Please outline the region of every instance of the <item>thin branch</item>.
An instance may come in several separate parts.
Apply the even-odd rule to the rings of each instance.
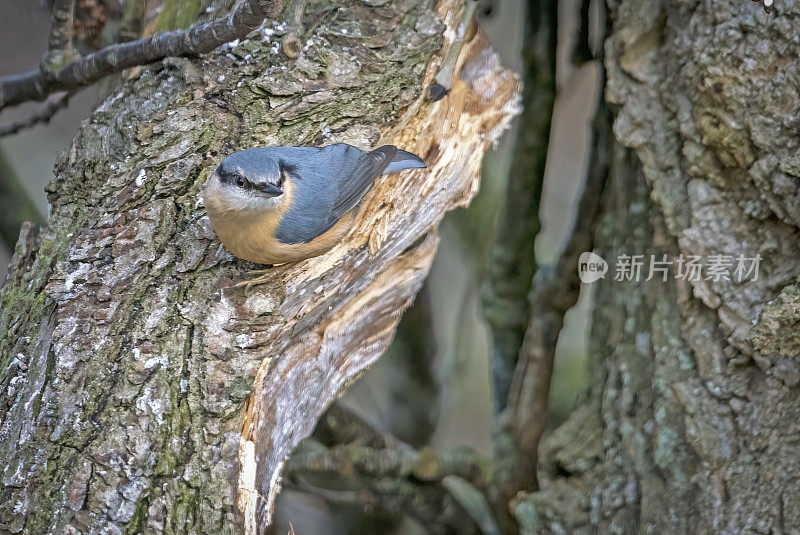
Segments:
[[[460,448],[444,453],[437,452],[430,448],[417,449],[387,433],[381,433],[355,413],[336,401],[318,422],[312,439],[305,441],[292,455],[287,466],[286,484],[302,491],[319,496],[330,503],[343,503],[381,506],[390,511],[410,515],[429,528],[443,529],[449,527],[458,532],[475,531],[473,523],[495,525],[494,520],[488,512],[473,511],[465,496],[472,495],[485,503],[490,490],[492,470],[491,461],[469,448]],[[466,494],[457,490],[467,488]],[[464,518],[467,513],[471,520]]]
[[[417,450],[401,442],[382,448],[375,448],[358,444],[340,444],[326,449],[319,443],[314,444],[312,440],[305,447],[301,446],[292,454],[288,466],[292,473],[307,472],[334,473],[349,476],[356,474],[379,478],[392,477],[409,478],[428,484],[441,481],[446,475],[455,475],[469,482],[478,488],[485,488],[489,481],[489,461],[470,449],[462,448],[441,454],[429,448]]]
[[[578,207],[577,218],[571,235],[556,265],[548,268],[540,267],[534,279],[530,296],[530,316],[510,391],[507,412],[504,416],[505,433],[511,438],[505,442],[511,449],[501,457],[501,495],[506,501],[522,490],[530,491],[537,488],[536,468],[538,460],[538,447],[547,422],[549,393],[556,347],[566,312],[575,305],[581,292],[577,266],[580,254],[593,249],[595,224],[600,213],[602,194],[608,175],[612,145],[611,116],[601,99],[594,121],[592,149],[586,181]]]
[[[74,27],[75,0],[55,0],[52,9],[52,25],[49,37],[49,47],[50,51],[65,51],[72,48],[72,43]]]
[[[371,447],[360,444],[341,444],[328,448],[310,439],[302,444],[292,455],[287,465],[285,485],[319,496],[333,503],[353,503],[362,505],[379,505],[391,511],[412,516],[425,526],[437,532],[454,532],[475,531],[474,521],[463,509],[464,505],[445,485],[445,478],[456,476],[478,492],[483,493],[489,484],[489,462],[470,449],[462,449],[440,454],[430,449],[416,450],[398,441],[386,447]]]
[[[302,44],[299,37],[303,32],[303,28],[302,19],[308,0],[294,0],[290,9],[291,14],[289,22],[291,27],[283,40],[282,47],[285,54],[288,58],[293,60],[298,58],[301,52]]]
[[[129,42],[141,37],[144,23],[145,15],[147,11],[147,0],[127,0],[123,3],[122,10],[122,15],[117,33],[119,42]]]
[[[339,401],[334,401],[317,423],[314,433],[314,437],[326,446],[345,443],[350,444],[356,443],[378,448],[394,447],[399,443],[393,436],[380,432],[354,412]]]
[[[0,126],[0,138],[14,134],[24,129],[32,127],[42,123],[47,124],[56,113],[67,106],[70,98],[74,93],[70,92],[61,92],[50,95],[46,100],[45,104],[25,119],[13,122],[9,124]]]
[[[171,31],[149,38],[109,46],[68,64],[56,72],[48,73],[40,69],[0,78],[0,108],[30,100],[41,100],[54,91],[72,89],[90,84],[105,76],[134,66],[148,64],[168,57],[191,56],[207,53],[224,43],[243,37],[257,28],[268,17],[274,18],[282,12],[284,0],[248,0],[241,3],[232,14],[201,25],[194,26],[185,31]]]

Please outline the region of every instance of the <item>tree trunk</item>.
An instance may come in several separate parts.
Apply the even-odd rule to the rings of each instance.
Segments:
[[[481,155],[506,127],[516,108],[518,84],[514,75],[503,69],[481,34],[461,24],[458,0],[443,0],[434,7],[414,2],[310,2],[305,15],[305,50],[294,63],[271,49],[282,30],[273,23],[241,43],[232,43],[200,59],[163,61],[126,83],[94,113],[56,164],[56,179],[48,186],[51,214],[46,227],[24,226],[0,300],[0,362],[3,369],[0,412],[0,462],[3,467],[0,524],[3,532],[35,534],[73,532],[160,532],[261,533],[269,524],[284,461],[333,399],[385,350],[402,313],[421,286],[437,247],[437,226],[446,211],[465,204],[477,190]],[[237,285],[255,265],[234,259],[217,241],[197,195],[203,183],[225,154],[250,146],[328,144],[341,141],[367,148],[390,142],[424,156],[429,168],[383,178],[368,196],[352,234],[329,254],[300,263],[271,268],[268,283],[249,289]],[[462,45],[458,75],[445,99],[431,104],[421,96],[449,51]]]
[[[800,37],[797,8],[793,2],[780,2],[770,17],[752,2],[646,2],[611,2],[612,32],[606,44],[608,77],[607,100],[621,106],[613,128],[621,145],[615,150],[596,249],[610,264],[609,275],[597,284],[590,357],[590,390],[582,407],[544,442],[540,467],[541,491],[519,497],[513,507],[526,533],[795,533],[800,531],[800,443],[797,436],[800,341],[799,323],[800,223],[797,94],[796,40]],[[646,282],[651,254],[659,261],[665,253],[671,261],[697,254],[708,267],[714,254],[762,258],[756,278],[711,280],[684,280],[673,263],[666,283],[659,274]],[[645,255],[641,282],[613,281],[619,255]]]

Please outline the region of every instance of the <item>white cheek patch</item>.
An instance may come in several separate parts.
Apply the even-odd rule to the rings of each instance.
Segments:
[[[267,209],[272,209],[280,205],[284,196],[272,197],[264,197],[253,192],[249,192],[236,187],[229,186],[225,188],[230,196],[230,203],[233,209],[243,211],[259,211]]]

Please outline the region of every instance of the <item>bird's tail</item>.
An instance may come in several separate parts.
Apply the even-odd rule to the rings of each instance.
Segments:
[[[425,168],[426,166],[425,162],[417,156],[409,152],[399,149],[398,148],[396,153],[389,164],[385,169],[384,174],[395,173],[406,169],[417,168]]]

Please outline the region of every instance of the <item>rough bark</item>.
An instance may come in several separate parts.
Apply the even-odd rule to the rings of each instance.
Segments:
[[[209,52],[227,42],[242,38],[262,25],[266,17],[274,19],[281,14],[284,4],[282,0],[244,0],[228,15],[203,24],[197,24],[185,31],[167,31],[150,38],[115,44],[76,59],[71,40],[73,6],[60,5],[69,2],[60,2],[54,7],[51,46],[65,40],[64,24],[69,28],[66,49],[51,49],[40,67],[33,70],[0,78],[0,109],[30,100],[40,100],[55,91],[70,90],[93,83],[108,75],[133,67],[147,64],[170,57],[189,57]],[[69,21],[63,18],[65,10],[69,10]]]
[[[636,283],[613,281],[613,273],[598,284],[591,345],[592,385],[585,404],[544,443],[540,468],[542,491],[518,497],[514,510],[526,533],[793,533],[800,530],[800,447],[797,436],[800,335],[798,328],[800,253],[798,230],[800,168],[797,164],[798,92],[791,80],[799,76],[796,47],[800,4],[782,1],[770,17],[756,3],[699,1],[655,2],[610,2],[613,30],[607,42],[608,100],[620,106],[614,130],[622,145],[615,148],[604,220],[597,237],[598,253],[611,262],[619,255],[701,255],[706,262],[712,254],[762,256],[758,280],[688,281],[673,278]]]
[[[3,466],[0,525],[5,533],[158,532],[249,533],[263,531],[269,523],[283,465],[294,446],[311,431],[322,410],[386,349],[400,316],[420,287],[436,250],[437,225],[447,210],[467,203],[476,190],[482,152],[504,129],[516,109],[518,83],[514,75],[503,69],[481,34],[459,27],[459,2],[450,0],[431,6],[414,2],[308,3],[305,19],[304,52],[291,64],[272,47],[281,31],[272,25],[245,40],[198,59],[166,60],[129,81],[94,113],[56,164],[56,178],[48,187],[52,215],[44,229],[24,226],[0,300],[0,438],[0,462]],[[326,144],[340,141],[365,147],[391,142],[424,156],[430,168],[384,178],[366,198],[361,216],[347,240],[323,257],[271,269],[268,283],[248,290],[236,285],[254,265],[234,259],[216,240],[197,194],[222,156],[243,147],[282,144]],[[459,74],[447,98],[432,104],[420,97],[453,41],[466,40],[459,58]]]

